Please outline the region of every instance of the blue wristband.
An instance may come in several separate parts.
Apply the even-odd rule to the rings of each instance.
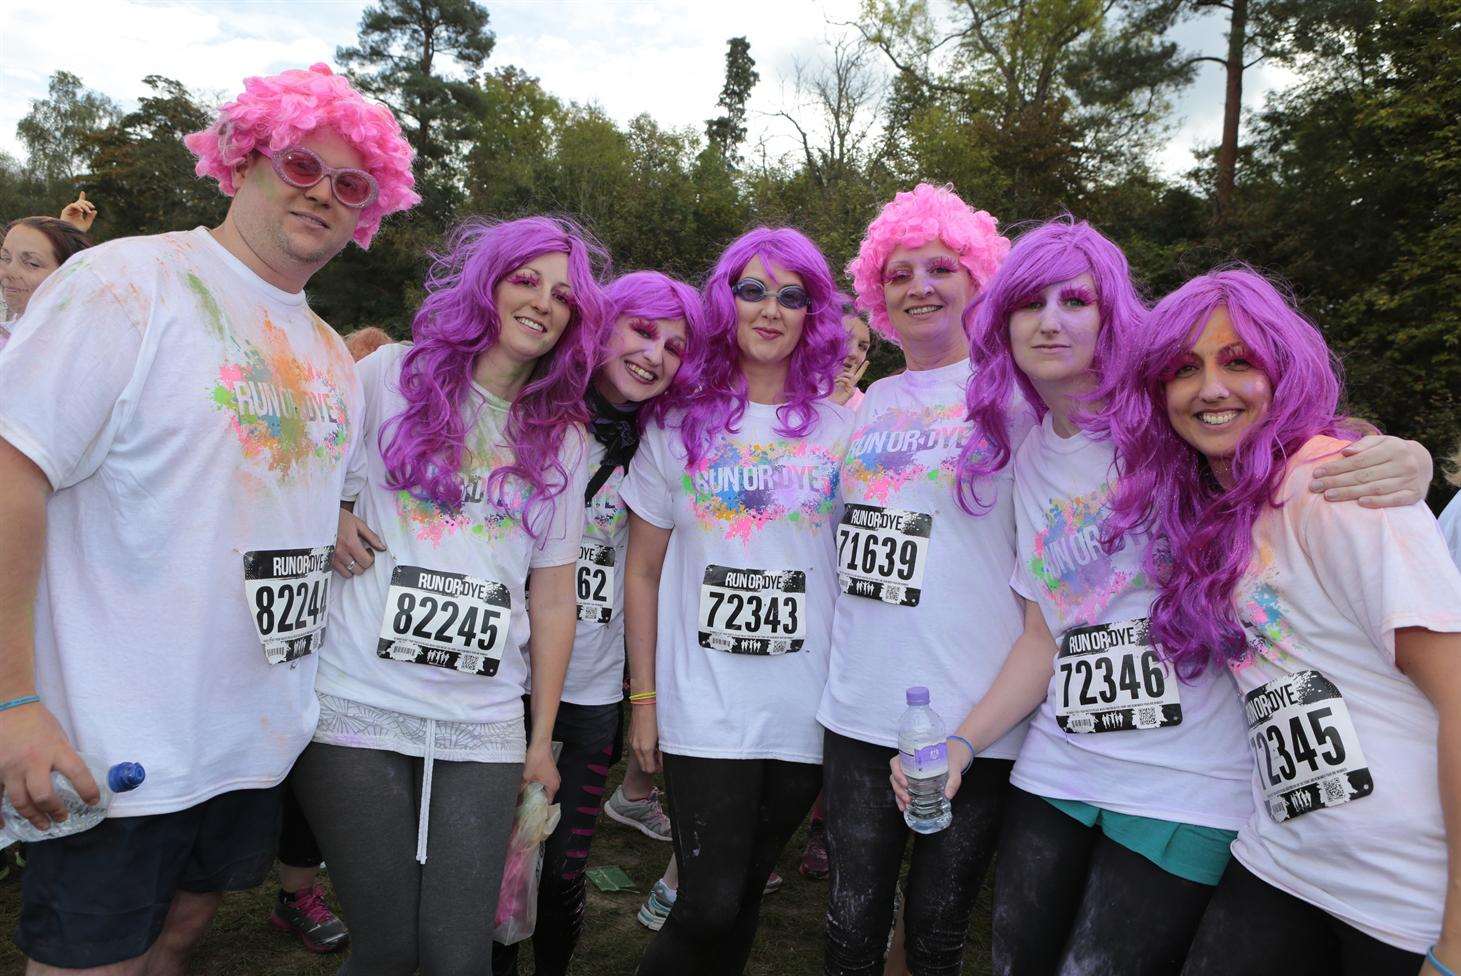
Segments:
[[[38,695],[28,695],[0,703],[0,712],[2,712],[25,705],[35,703],[39,703],[40,699]]]
[[[977,757],[977,753],[972,744],[968,739],[962,736],[956,734],[947,736],[947,739],[957,741],[961,743],[969,750],[970,756],[968,760],[961,768],[961,774],[967,772],[975,758]],[[1446,976],[1454,976],[1454,974],[1446,974]]]
[[[1458,976],[1452,969],[1441,962],[1435,954],[1435,946],[1432,946],[1427,952],[1426,959],[1433,968],[1443,976]]]

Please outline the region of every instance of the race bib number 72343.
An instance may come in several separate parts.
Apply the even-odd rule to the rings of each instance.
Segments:
[[[383,615],[377,653],[379,658],[440,667],[474,675],[492,676],[497,673],[507,640],[511,611],[511,595],[501,582],[402,564],[394,568]]]
[[[702,647],[738,654],[777,655],[802,650],[806,631],[806,576],[801,570],[769,571],[708,565],[704,574],[699,603],[699,642]]]
[[[1176,675],[1150,641],[1148,619],[1140,618],[1127,621],[1074,628],[1065,632],[1056,661],[1056,723],[1069,734],[1153,729],[1182,723],[1182,710]]]
[[[327,614],[333,545],[306,549],[258,550],[244,552],[244,582],[249,611],[268,663],[275,664],[294,661],[317,650],[322,644]]]
[[[1279,823],[1324,807],[1334,806],[1370,795],[1375,787],[1346,704],[1336,685],[1318,671],[1308,670],[1279,678],[1247,693],[1243,701],[1249,736],[1269,815]]]

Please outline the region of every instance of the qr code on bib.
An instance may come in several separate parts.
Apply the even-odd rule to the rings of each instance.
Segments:
[[[885,584],[883,585],[882,601],[893,604],[901,604],[904,598],[905,590],[903,586],[896,584]]]
[[[1344,802],[1348,797],[1348,791],[1345,778],[1341,776],[1330,776],[1323,780],[1321,786],[1324,798],[1326,804],[1335,804]]]
[[[1154,706],[1139,706],[1136,711],[1137,722],[1136,723],[1139,728],[1153,727],[1160,723],[1160,716],[1159,709]]]

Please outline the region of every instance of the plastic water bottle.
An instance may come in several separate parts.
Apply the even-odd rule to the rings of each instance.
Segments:
[[[131,762],[118,763],[107,768],[102,775],[102,765],[87,762],[99,789],[100,797],[96,804],[88,805],[66,777],[58,771],[52,771],[51,779],[54,792],[67,811],[68,817],[62,822],[53,821],[47,829],[39,830],[17,812],[7,794],[0,803],[0,815],[4,822],[0,830],[0,848],[12,841],[33,842],[49,840],[72,835],[94,827],[104,819],[114,794],[127,792],[140,786],[146,777],[142,764]]]
[[[907,709],[898,723],[898,743],[902,768],[908,784],[910,802],[904,813],[905,822],[914,831],[923,834],[935,833],[947,827],[952,821],[951,804],[944,794],[948,773],[947,745],[945,727],[941,717],[929,706],[930,696],[927,687],[915,686],[906,690]]]

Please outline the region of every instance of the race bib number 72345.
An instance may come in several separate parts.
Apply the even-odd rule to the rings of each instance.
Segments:
[[[1090,733],[1152,729],[1181,724],[1182,710],[1176,675],[1150,641],[1148,619],[1140,618],[1121,622],[1073,628],[1064,633],[1056,663],[1056,723],[1067,733]]]
[[[802,650],[806,631],[806,575],[800,570],[768,571],[710,565],[705,568],[699,603],[699,642],[702,647],[738,654],[777,655]]]
[[[1334,806],[1370,795],[1375,787],[1346,704],[1336,685],[1318,671],[1308,670],[1279,678],[1247,693],[1243,701],[1251,744],[1269,815],[1279,823],[1324,807]]]
[[[244,552],[244,582],[249,611],[268,663],[273,664],[296,661],[321,647],[327,614],[333,545],[306,549],[258,550]]]
[[[402,564],[394,568],[383,615],[377,653],[379,658],[440,667],[474,675],[492,676],[497,673],[507,640],[511,611],[511,595],[501,582]]]

